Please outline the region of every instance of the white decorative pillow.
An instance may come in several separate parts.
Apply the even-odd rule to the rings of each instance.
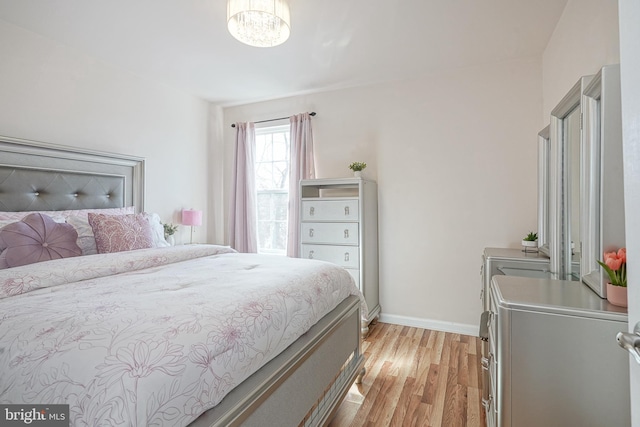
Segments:
[[[0,228],[1,228],[9,224],[17,222],[21,220],[22,218],[17,220],[11,219],[0,219]],[[59,223],[65,223],[67,219],[63,216],[54,216],[48,215],[50,218],[54,220],[54,222]],[[23,218],[27,216],[26,214]]]
[[[94,209],[65,210],[59,211],[37,211],[15,212],[10,212],[0,211],[0,220],[11,220],[18,221],[30,214],[35,213],[41,213],[49,216],[53,218],[61,216],[67,218],[73,216],[87,217],[88,213],[99,213],[111,215],[115,215],[134,214],[136,209],[132,206],[130,207],[116,208]]]
[[[124,215],[108,215],[89,213],[88,218],[94,234],[98,253],[110,253],[149,248],[153,248],[153,235],[149,221],[142,214]]]
[[[151,213],[143,212],[144,217],[147,219],[151,227],[153,238],[153,247],[167,247],[171,245],[165,240],[164,235],[164,227],[157,213]]]
[[[89,223],[87,216],[71,216],[67,218],[67,223],[73,226],[76,230],[78,234],[77,244],[81,249],[83,255],[90,255],[98,253],[93,230]]]

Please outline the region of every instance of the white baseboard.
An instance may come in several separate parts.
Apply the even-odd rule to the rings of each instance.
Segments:
[[[479,332],[479,326],[466,324],[419,318],[381,313],[379,319],[380,322],[394,324],[404,326],[416,327],[420,328],[440,331],[473,336],[478,336]]]

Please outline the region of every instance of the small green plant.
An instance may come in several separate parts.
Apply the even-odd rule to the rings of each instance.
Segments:
[[[355,172],[357,171],[361,171],[365,169],[367,165],[363,162],[354,162],[349,165],[349,169],[350,169]]]
[[[163,223],[164,233],[167,236],[169,236],[174,235],[178,228],[178,225],[174,225],[169,223]]]
[[[522,239],[525,241],[535,241],[539,238],[538,237],[537,233],[533,232],[529,232],[527,236]]]

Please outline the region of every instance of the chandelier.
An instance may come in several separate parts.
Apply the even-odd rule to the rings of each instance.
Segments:
[[[289,8],[286,0],[228,0],[227,7],[227,22],[229,32],[238,40],[248,45],[258,47],[272,47],[284,43],[290,35],[290,19]]]

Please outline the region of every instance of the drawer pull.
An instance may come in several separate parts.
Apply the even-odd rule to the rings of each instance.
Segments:
[[[487,322],[487,326],[490,330],[491,329],[493,324],[494,318],[494,312],[489,312]]]
[[[492,312],[486,311],[481,314],[480,326],[479,335],[481,340],[484,341],[488,341],[489,335],[489,321],[490,313]]]
[[[346,229],[344,231],[344,238],[347,239],[349,238],[349,231],[350,230]]]
[[[312,249],[309,253],[309,254],[308,258],[310,259],[314,259],[314,252]]]
[[[310,229],[309,230],[309,237],[313,237],[314,235],[314,229],[312,228]]]
[[[345,252],[344,258],[345,259],[343,260],[348,262],[350,258],[349,253],[347,252]]]
[[[349,206],[345,206],[344,210],[345,214],[345,216],[348,216],[350,213]]]
[[[482,399],[482,405],[487,413],[491,405],[492,397],[490,395],[488,399]]]
[[[489,369],[489,360],[488,358],[482,357],[481,359],[481,363],[482,369],[487,370]]]
[[[314,216],[315,212],[315,209],[312,205],[312,207],[310,207],[309,212],[310,216]]]

